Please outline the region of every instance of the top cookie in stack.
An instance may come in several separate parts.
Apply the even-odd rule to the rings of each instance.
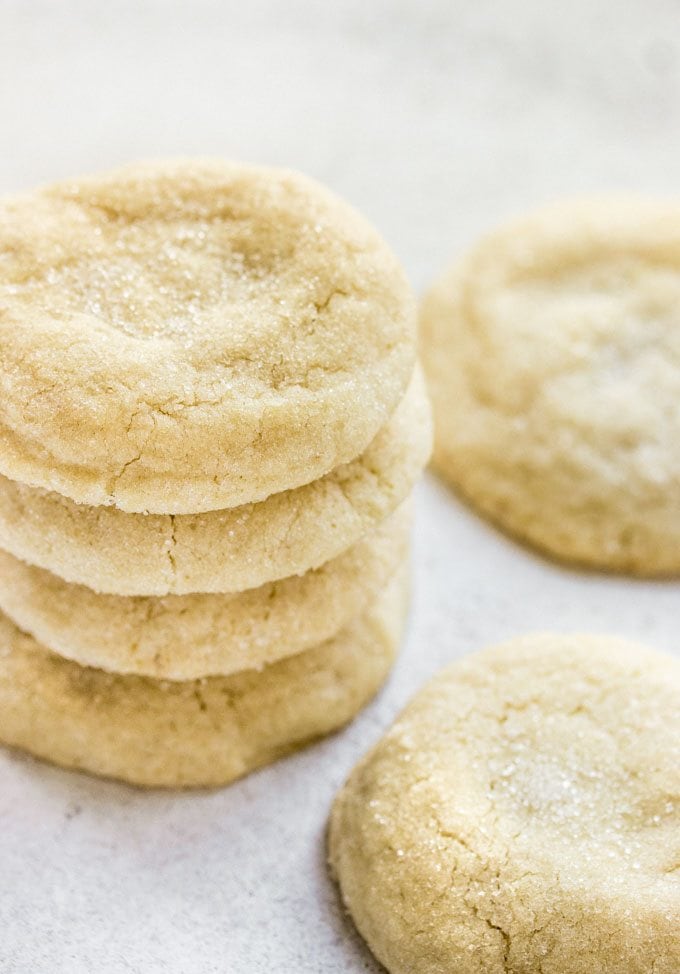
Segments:
[[[0,203],[0,605],[22,631],[1,619],[5,654],[0,672],[0,738],[66,764],[149,784],[205,784],[228,780],[295,744],[348,720],[384,679],[397,642],[401,613],[408,511],[398,511],[430,454],[429,407],[415,361],[415,308],[403,271],[383,241],[359,214],[312,181],[295,173],[206,160],[134,165],[116,172],[55,185]],[[319,683],[301,718],[297,704],[309,680]],[[237,672],[264,666],[262,674]]]
[[[236,506],[311,482],[361,453],[394,410],[405,389],[414,365],[413,307],[404,275],[379,236],[357,213],[313,182],[294,173],[208,162],[132,166],[111,174],[57,185],[1,204],[2,312],[0,319],[0,472],[12,479],[58,492],[81,504],[113,505],[126,512],[188,514]]]

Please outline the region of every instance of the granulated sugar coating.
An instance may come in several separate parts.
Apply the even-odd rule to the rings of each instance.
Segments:
[[[415,352],[413,299],[398,263],[380,237],[355,211],[309,179],[295,173],[205,160],[134,165],[115,172],[59,184],[0,202],[0,471],[10,478],[59,492],[81,503],[117,506],[129,512],[193,513],[238,505],[307,483],[360,454],[397,405],[412,371]]]
[[[533,635],[469,656],[437,676],[412,702],[387,735],[355,770],[334,806],[330,839],[331,860],[346,904],[373,951],[393,974],[507,974],[676,974],[680,967],[680,664],[673,659],[612,637]]]

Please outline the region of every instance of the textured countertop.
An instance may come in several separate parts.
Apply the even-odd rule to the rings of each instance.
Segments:
[[[509,4],[455,0],[341,0],[334,4],[307,2],[74,2],[0,0],[0,193],[141,157],[184,154],[219,154],[301,168],[326,182],[366,212],[397,250],[419,290],[454,254],[499,219],[556,195],[614,190],[677,192],[680,167],[680,8],[670,0],[577,0],[558,7],[535,0]],[[415,591],[408,636],[390,682],[376,701],[345,732],[222,791],[211,793],[146,793],[58,769],[0,750],[0,973],[5,974],[124,974],[307,974],[378,970],[346,921],[324,867],[324,827],[331,798],[351,767],[425,678],[449,661],[485,644],[531,629],[610,631],[678,652],[677,611],[680,583],[643,583],[565,571],[520,548],[477,519],[431,477],[419,489],[415,552]]]

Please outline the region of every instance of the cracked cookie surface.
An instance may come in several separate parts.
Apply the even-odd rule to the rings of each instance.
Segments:
[[[0,551],[0,608],[16,625],[54,653],[84,665],[119,673],[132,673],[164,679],[183,680],[259,668],[308,649],[331,637],[362,612],[377,596],[407,557],[411,520],[411,503],[406,501],[377,531],[318,569],[241,593],[151,597],[129,597],[97,594],[85,586],[71,584]]]
[[[371,699],[387,676],[397,650],[407,603],[407,572],[401,569],[372,606],[339,634],[319,646],[256,671],[239,672],[230,676],[178,682],[115,675],[73,663],[54,655],[0,614],[0,741],[63,766],[151,787],[207,787],[225,784],[344,725]]]
[[[612,636],[529,635],[467,657],[440,673],[414,698],[388,733],[356,768],[336,800],[330,825],[330,859],[344,899],[359,929],[381,962],[394,974],[672,974],[680,968],[680,661]]]
[[[516,536],[559,558],[589,566],[646,575],[680,572],[680,342],[680,208],[676,202],[614,199],[561,203],[540,211],[491,234],[435,284],[423,300],[421,311],[423,358],[433,400],[435,427],[435,465],[472,504]]]
[[[0,203],[0,470],[8,477],[93,505],[114,505],[127,512],[193,513],[240,505],[307,483],[361,454],[395,408],[411,375],[415,354],[414,307],[405,275],[385,243],[358,213],[310,179],[288,171],[199,159],[137,164],[109,173],[56,184]]]
[[[62,496],[32,488],[0,477],[0,546],[18,558],[55,574],[68,581],[105,593],[121,595],[155,595],[242,591],[316,568],[337,556],[376,528],[407,497],[427,461],[431,447],[431,415],[421,373],[416,371],[406,395],[389,421],[361,456],[309,485],[271,496],[261,503],[197,515],[128,515],[114,508],[80,506]]]

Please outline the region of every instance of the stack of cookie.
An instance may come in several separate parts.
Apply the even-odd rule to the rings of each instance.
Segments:
[[[409,494],[430,453],[430,416],[423,382],[415,366],[414,307],[402,270],[384,243],[358,214],[316,184],[294,173],[205,161],[142,165],[44,189],[0,204],[0,661],[0,739],[62,764],[147,785],[207,785],[224,783],[349,720],[380,686],[394,657],[404,616]]]

